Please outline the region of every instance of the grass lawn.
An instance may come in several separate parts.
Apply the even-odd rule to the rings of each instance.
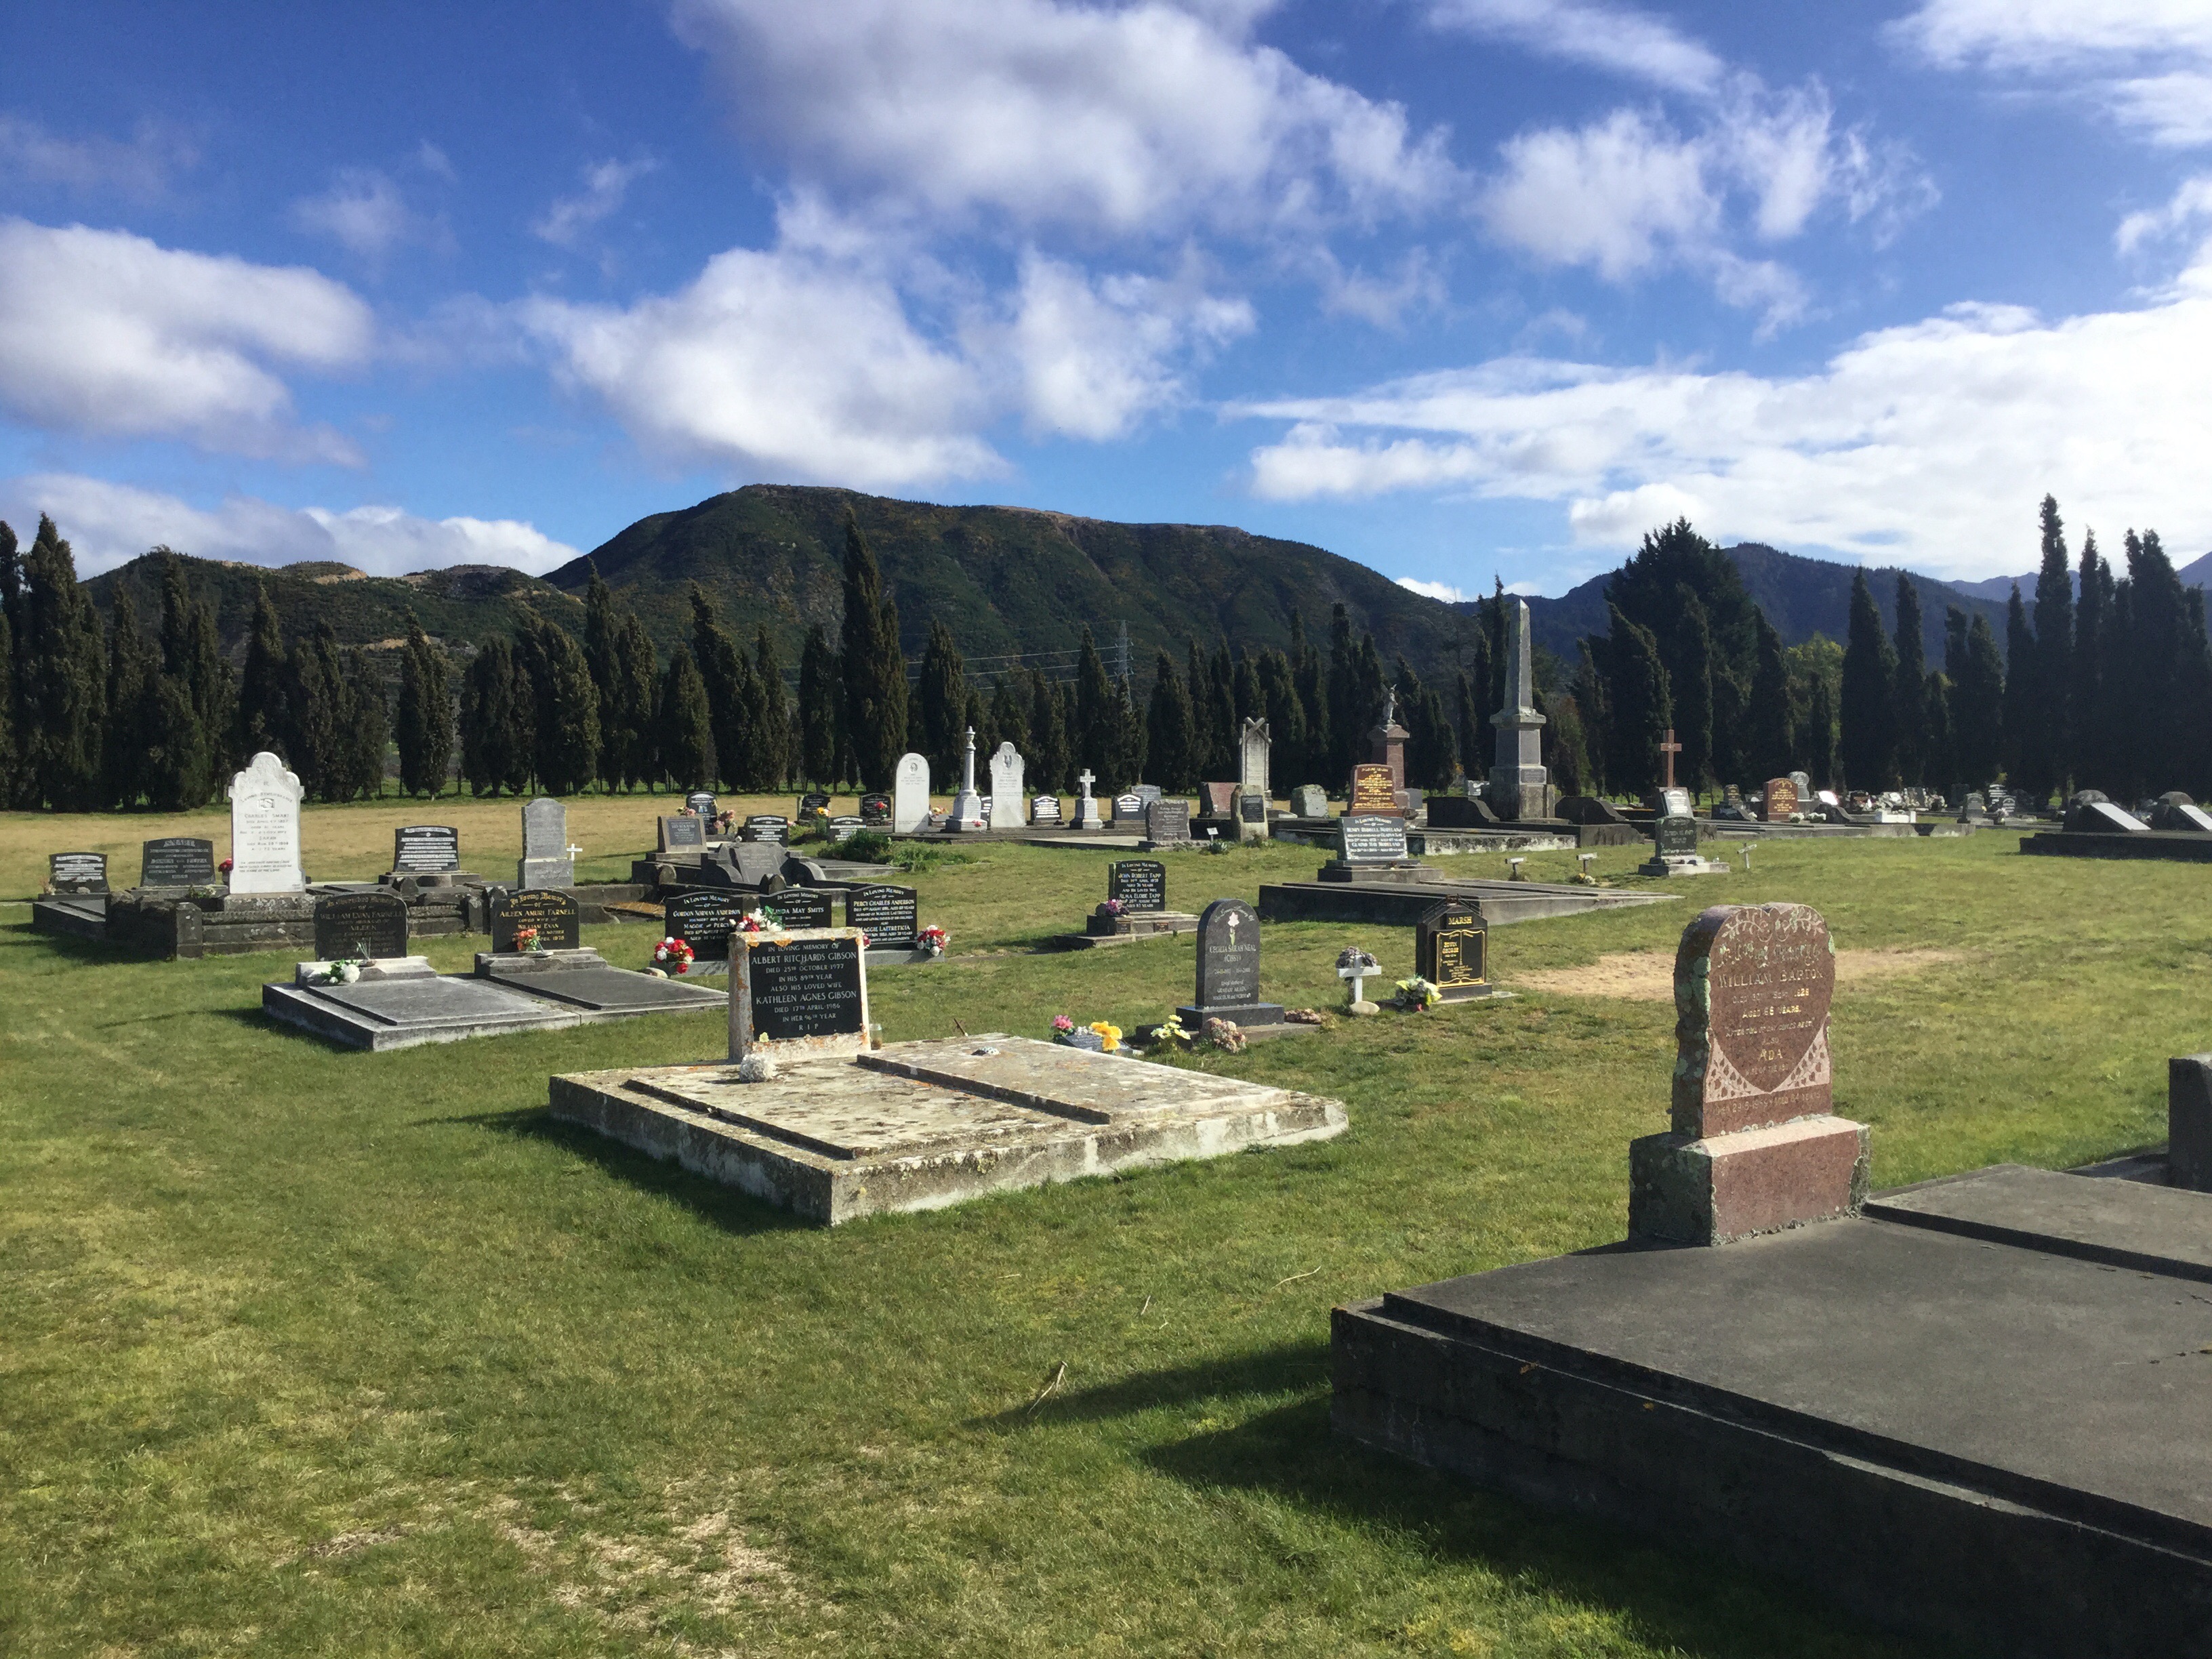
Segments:
[[[33,934],[21,905],[0,910],[0,1644],[8,1655],[1100,1654],[1848,1655],[1914,1652],[1771,1582],[1564,1520],[1334,1443],[1327,1431],[1327,1316],[1332,1304],[1619,1237],[1630,1138],[1665,1127],[1673,1016],[1665,1004],[1558,993],[1357,1023],[1193,1062],[1341,1097],[1352,1126],[1340,1139],[820,1230],[546,1118],[548,1074],[719,1054],[714,1017],[678,1017],[371,1055],[337,1052],[262,1019],[258,984],[290,970],[277,956],[149,964]],[[1677,884],[1683,902],[1501,929],[1492,944],[1498,978],[1672,945],[1698,903],[1789,898],[1818,905],[1843,948],[1953,952],[1924,970],[1839,988],[1834,1015],[1838,1110],[1871,1123],[1877,1185],[2006,1160],[2064,1166],[2160,1139],[2165,1058],[2212,1044],[2212,867],[2020,858],[2014,834],[1959,841],[1781,842],[1758,849],[1756,873]],[[985,1029],[1040,1034],[1057,1011],[1133,1025],[1190,994],[1189,939],[1056,956],[1031,951],[1103,897],[1106,854],[998,846],[920,875],[924,917],[950,927],[954,960],[878,975],[872,997],[890,1040]],[[386,865],[395,823],[459,822],[468,866],[500,875],[520,841],[514,803],[311,809],[302,835],[311,873],[364,876]],[[0,818],[0,894],[33,891],[48,851],[135,842],[227,829],[220,812],[183,820]],[[1351,937],[1408,972],[1409,931],[1270,927],[1262,975],[1273,1000],[1325,1006],[1340,1000],[1333,955]],[[1311,849],[1167,856],[1178,908],[1313,870]],[[651,803],[614,799],[571,810],[586,877],[617,875],[651,840]],[[612,960],[643,963],[649,928],[586,929]],[[460,969],[480,939],[432,941],[432,959]],[[1611,849],[1599,871],[1623,881],[1638,854]],[[1534,878],[1571,872],[1562,854],[1530,856]],[[1448,862],[1502,876],[1493,856]]]

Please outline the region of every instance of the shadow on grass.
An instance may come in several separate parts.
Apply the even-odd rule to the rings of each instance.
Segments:
[[[1025,1405],[970,1419],[968,1426],[981,1430],[1016,1431],[1046,1422],[1085,1422],[1121,1418],[1148,1410],[1227,1397],[1271,1395],[1320,1388],[1328,1382],[1329,1358],[1326,1343],[1284,1344],[1196,1364],[1130,1376],[1100,1387],[1049,1396],[1033,1407]]]
[[[590,1163],[640,1191],[678,1202],[726,1233],[742,1237],[815,1230],[816,1224],[727,1186],[694,1174],[675,1161],[657,1159],[585,1127],[554,1117],[548,1108],[538,1106],[495,1112],[415,1120],[410,1127],[464,1125],[554,1146]]]
[[[6,924],[0,931],[18,936],[21,943],[46,945],[48,953],[73,962],[106,964],[158,959],[105,939],[40,930],[27,919],[21,922]]]

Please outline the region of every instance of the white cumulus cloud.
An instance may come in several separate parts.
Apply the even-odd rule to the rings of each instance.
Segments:
[[[136,234],[74,226],[57,228],[0,217],[0,407],[34,427],[111,436],[184,438],[204,447],[258,455],[356,462],[357,452],[335,431],[297,426],[283,368],[330,374],[367,360],[375,335],[370,310],[348,288],[308,269],[258,265],[234,258],[167,249]]]
[[[1534,52],[1584,64],[1677,92],[1709,93],[1722,81],[1726,67],[1716,54],[1665,21],[1635,9],[1579,0],[1429,0],[1427,15],[1433,27],[1510,41]]]
[[[150,202],[167,194],[175,175],[190,170],[198,161],[198,144],[185,134],[151,121],[141,121],[128,143],[98,135],[73,137],[58,136],[34,118],[0,112],[0,169],[21,182],[56,185],[82,193],[106,190],[131,199]]]
[[[630,184],[659,167],[656,159],[642,158],[629,162],[610,160],[589,165],[582,171],[583,189],[575,195],[557,198],[532,228],[537,236],[556,246],[572,247],[583,234],[620,209]]]
[[[232,495],[211,510],[197,507],[174,495],[82,475],[44,473],[0,481],[0,515],[15,522],[21,534],[45,512],[72,543],[81,576],[112,568],[161,544],[194,556],[275,567],[305,561],[337,561],[375,576],[468,563],[501,564],[540,574],[578,556],[578,550],[544,535],[526,521],[457,517],[431,521],[390,506],[362,506],[339,513],[319,507],[289,508],[252,496]]]
[[[1253,488],[1267,499],[1352,498],[1412,489],[1559,503],[1579,543],[1625,549],[1655,524],[1685,514],[1708,534],[1888,560],[1966,577],[2016,567],[2032,538],[2034,502],[2054,492],[2070,520],[2112,535],[2130,526],[2156,527],[2177,550],[2212,545],[2212,501],[2197,485],[2212,436],[2212,410],[2201,389],[2212,377],[2212,252],[2206,252],[2169,290],[2135,307],[2048,321],[2017,307],[1968,306],[1857,339],[1817,372],[1788,378],[1515,358],[1393,382],[1352,397],[1282,400],[1231,411],[1290,422],[1283,439],[1253,452]]]
[[[1459,603],[1467,601],[1471,596],[1455,586],[1447,583],[1406,576],[1395,579],[1396,585],[1413,592],[1447,603]]]

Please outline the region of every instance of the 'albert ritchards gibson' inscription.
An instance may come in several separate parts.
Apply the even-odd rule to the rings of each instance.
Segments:
[[[1823,917],[1808,906],[1779,903],[1753,907],[1718,906],[1704,912],[1684,933],[1675,966],[1678,1052],[1673,1090],[1673,1127],[1678,1132],[1704,1138],[1829,1112],[1832,1108],[1832,1067],[1826,1033],[1835,975],[1832,945]]]

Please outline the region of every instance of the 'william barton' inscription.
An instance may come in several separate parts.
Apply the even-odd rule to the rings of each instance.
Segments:
[[[1675,1133],[1704,1138],[1831,1112],[1832,1073],[1827,1033],[1834,979],[1834,951],[1824,918],[1808,906],[1774,902],[1761,906],[1720,906],[1707,910],[1685,932],[1675,965],[1678,1053],[1673,1085],[1672,1119]]]

